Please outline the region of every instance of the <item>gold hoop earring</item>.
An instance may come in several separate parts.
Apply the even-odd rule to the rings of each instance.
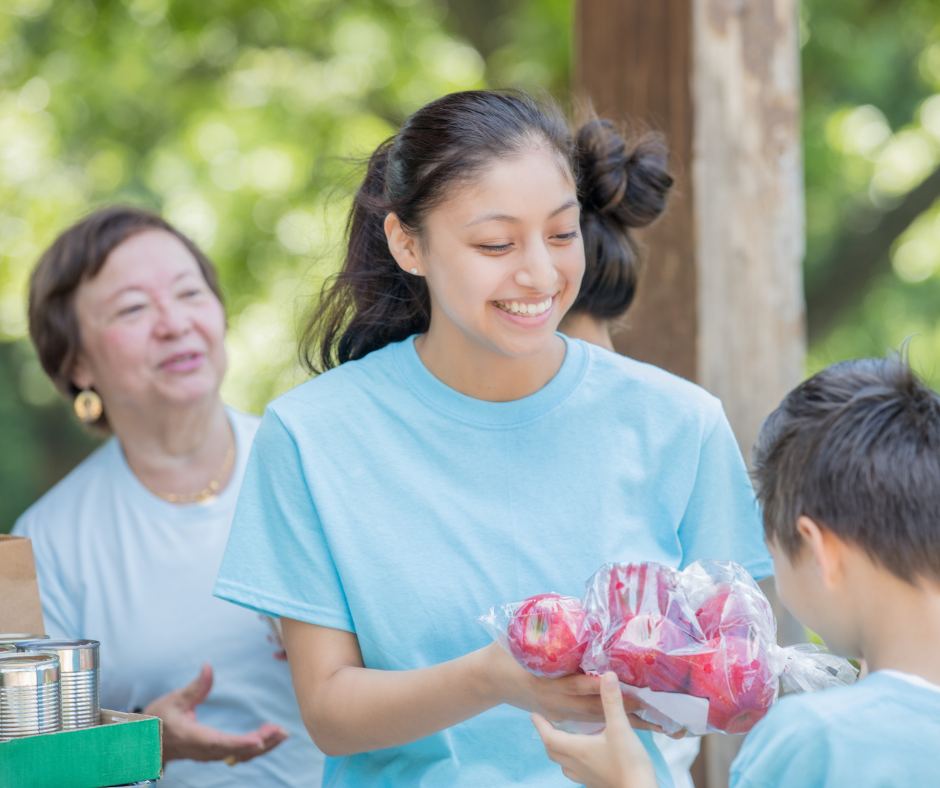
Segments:
[[[86,424],[91,424],[97,421],[101,416],[103,412],[103,403],[99,395],[94,390],[86,389],[79,392],[74,401],[74,406],[75,412],[79,419]]]

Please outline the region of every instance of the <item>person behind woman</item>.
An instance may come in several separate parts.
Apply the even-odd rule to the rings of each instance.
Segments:
[[[611,326],[626,313],[634,299],[640,272],[640,249],[630,230],[647,226],[659,217],[666,208],[666,196],[673,182],[666,169],[667,149],[658,134],[645,133],[630,147],[609,120],[593,118],[580,128],[576,142],[577,170],[583,179],[579,189],[585,208],[581,227],[585,258],[585,271],[578,297],[562,320],[558,330],[570,337],[582,339],[613,351]],[[644,195],[643,201],[622,199],[621,189]]]
[[[225,545],[257,418],[224,406],[218,393],[226,368],[224,309],[214,267],[192,242],[158,216],[134,208],[116,207],[98,211],[62,233],[40,260],[32,275],[29,307],[30,333],[44,369],[85,423],[113,436],[19,518],[13,532],[32,539],[46,627],[53,637],[98,639],[101,643],[101,704],[110,709],[140,708],[163,719],[166,771],[160,786],[317,786],[323,758],[304,732],[285,663],[275,659],[267,625],[261,617],[211,597],[212,586]]]
[[[703,557],[737,560],[759,578],[771,572],[754,498],[740,452],[718,401],[687,381],[555,332],[559,322],[576,298],[584,270],[580,214],[598,210],[586,197],[600,173],[573,171],[574,143],[561,115],[517,94],[475,91],[447,95],[419,110],[373,154],[351,212],[346,262],[316,312],[304,346],[306,359],[323,373],[269,405],[254,443],[215,594],[281,617],[294,685],[308,731],[328,757],[325,781],[332,786],[566,786],[533,735],[527,712],[536,710],[553,720],[602,720],[598,678],[580,675],[548,680],[531,675],[489,638],[474,618],[492,606],[548,591],[581,597],[585,580],[607,561],[653,560],[680,567]],[[663,197],[624,184],[614,195],[636,214]],[[673,784],[646,730],[642,734],[663,785]]]
[[[657,219],[666,208],[666,198],[673,182],[666,169],[667,150],[659,135],[644,133],[630,146],[610,121],[593,117],[579,129],[576,141],[576,170],[581,178],[579,191],[583,207],[581,232],[585,255],[585,271],[578,296],[560,323],[559,331],[569,337],[584,340],[613,351],[611,328],[629,309],[637,290],[640,267],[640,249],[631,231],[648,225]],[[694,788],[690,770],[700,748],[700,738],[691,736],[676,740],[656,732],[652,737],[668,766],[676,788]],[[622,199],[621,190],[629,190],[644,198]]]

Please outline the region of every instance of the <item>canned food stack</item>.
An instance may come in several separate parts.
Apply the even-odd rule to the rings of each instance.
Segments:
[[[61,730],[61,707],[59,657],[53,653],[6,652],[0,655],[0,739],[10,739],[55,732]]]
[[[62,730],[73,730],[98,725],[100,713],[99,666],[99,641],[84,639],[34,641],[17,644],[22,653],[54,653],[58,658],[60,670]]]

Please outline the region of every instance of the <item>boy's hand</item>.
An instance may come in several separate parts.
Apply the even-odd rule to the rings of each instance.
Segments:
[[[549,758],[560,765],[565,776],[587,788],[657,788],[657,782],[652,762],[645,748],[631,727],[623,706],[622,694],[617,677],[612,671],[602,677],[601,692],[606,722],[605,730],[595,735],[576,735],[557,730],[539,714],[532,714],[531,718],[542,739]]]

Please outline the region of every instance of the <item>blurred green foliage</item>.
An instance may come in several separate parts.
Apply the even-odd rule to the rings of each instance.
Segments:
[[[232,405],[259,412],[270,398],[303,379],[296,362],[295,326],[339,256],[344,216],[356,180],[357,164],[414,109],[444,92],[487,85],[546,90],[565,102],[570,73],[573,0],[99,0],[3,0],[0,11],[0,531],[93,446],[45,380],[26,339],[25,301],[28,273],[41,251],[63,228],[96,206],[123,200],[158,209],[204,247],[220,268],[228,308],[230,367],[223,394]],[[808,243],[806,278],[809,288],[832,263],[848,235],[865,230],[940,163],[940,4],[933,0],[804,0],[802,14]],[[882,353],[916,332],[911,356],[936,384],[940,351],[940,220],[936,207],[919,218],[894,246],[892,259],[835,327],[811,346],[810,370],[839,358]]]

